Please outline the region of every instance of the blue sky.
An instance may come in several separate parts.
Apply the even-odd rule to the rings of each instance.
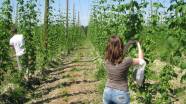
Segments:
[[[85,25],[84,26],[88,25],[90,11],[91,1],[94,1],[92,0],[80,0],[80,2],[79,4],[79,0],[75,0],[76,10],[76,14],[79,8],[80,10],[80,21],[81,25]],[[55,14],[59,13],[57,12],[59,9],[64,12],[66,11],[66,0],[54,0],[54,2],[56,3],[52,4],[52,6],[55,10],[54,9],[54,14]],[[38,1],[37,6],[39,10],[40,14],[41,13],[39,17],[39,18],[41,21],[42,22],[43,22],[44,10],[44,1],[46,0],[36,0]],[[164,6],[168,7],[170,4],[170,0],[151,0],[154,2],[161,2]],[[11,0],[11,3],[13,7],[14,12],[13,13],[14,18],[15,16],[16,4],[16,0]],[[72,14],[72,12],[73,0],[69,0],[69,4],[70,14]],[[0,0],[0,8],[2,5],[2,1],[4,0]],[[140,1],[142,0],[138,0],[136,1]],[[125,0],[128,1],[130,0]],[[28,0],[24,0],[26,1]],[[186,0],[183,0],[185,1],[186,1]]]
[[[79,0],[74,0],[75,2],[76,8],[76,12],[77,14],[79,8],[80,10],[80,21],[81,25],[85,25],[84,26],[88,25],[90,6],[91,0],[80,0],[80,2],[79,4]],[[54,9],[54,14],[55,14],[59,13],[57,12],[59,9],[65,12],[66,10],[66,0],[54,0],[54,4],[52,4],[52,6],[55,10]],[[46,0],[38,0],[37,6],[41,14],[39,17],[39,19],[43,22],[42,20],[44,15],[44,1]],[[13,7],[14,12],[13,13],[14,18],[15,16],[16,4],[16,0],[11,0],[11,4]],[[69,9],[70,11],[68,12],[72,13],[73,1],[73,0],[69,0]],[[2,5],[2,1],[4,0],[0,0],[0,8]],[[28,0],[24,0],[26,1]]]

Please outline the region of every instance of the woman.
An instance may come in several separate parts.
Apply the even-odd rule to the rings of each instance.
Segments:
[[[130,102],[130,98],[128,90],[128,78],[127,78],[129,67],[131,67],[133,65],[137,65],[139,64],[141,59],[143,59],[143,53],[140,46],[139,42],[134,42],[137,43],[138,51],[138,58],[134,58],[124,57],[123,52],[124,52],[126,48],[124,50],[124,45],[121,38],[117,36],[112,36],[109,41],[106,48],[105,57],[105,65],[107,72],[108,77],[107,80],[106,86],[104,90],[103,99],[104,104],[129,104]]]

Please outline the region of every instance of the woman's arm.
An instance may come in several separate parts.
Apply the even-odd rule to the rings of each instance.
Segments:
[[[137,42],[138,52],[138,58],[134,58],[133,61],[133,65],[137,65],[140,64],[140,60],[144,58],[144,56],[143,52],[141,48],[141,46],[139,42]]]
[[[138,42],[137,41],[138,53],[138,57],[139,59],[143,59],[144,57],[141,47],[140,43]]]

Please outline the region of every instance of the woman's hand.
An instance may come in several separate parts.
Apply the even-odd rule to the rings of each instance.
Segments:
[[[138,41],[136,41],[136,44],[140,44],[140,42]]]
[[[138,57],[139,59],[143,59],[144,57],[143,52],[141,48],[141,46],[139,42],[137,42],[138,52]]]

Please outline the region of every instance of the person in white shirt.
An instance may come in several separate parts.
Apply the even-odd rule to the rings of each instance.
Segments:
[[[16,59],[18,66],[19,70],[22,71],[23,62],[22,58],[25,53],[24,44],[25,44],[24,40],[24,36],[22,34],[18,34],[17,31],[17,30],[18,29],[14,28],[11,30],[11,34],[14,36],[10,39],[10,42],[9,42],[12,47],[14,48]]]
[[[16,55],[17,57],[18,55],[18,57],[23,55],[25,53],[24,44],[24,38],[22,34],[17,34],[17,29],[15,28],[13,29],[12,30],[13,37],[10,39],[10,45],[14,47]]]

